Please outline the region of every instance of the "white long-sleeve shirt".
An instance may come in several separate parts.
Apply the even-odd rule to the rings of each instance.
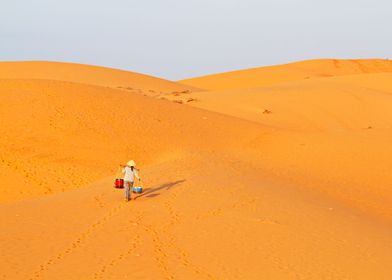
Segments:
[[[138,180],[139,178],[138,173],[135,167],[132,171],[131,167],[126,166],[122,171],[124,175],[124,181],[134,182],[134,181],[135,176]]]

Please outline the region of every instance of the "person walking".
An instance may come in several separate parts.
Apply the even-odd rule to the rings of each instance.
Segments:
[[[121,165],[119,166],[123,167],[122,172],[124,175],[124,183],[125,197],[125,201],[127,201],[127,202],[131,200],[131,192],[134,184],[135,178],[139,180],[140,183],[140,178],[138,174],[134,160],[130,160],[125,166]]]

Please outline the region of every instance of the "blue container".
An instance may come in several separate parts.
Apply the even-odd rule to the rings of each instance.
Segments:
[[[142,187],[133,187],[132,191],[135,193],[142,193]]]

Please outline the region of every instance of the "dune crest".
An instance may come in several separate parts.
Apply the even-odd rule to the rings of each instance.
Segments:
[[[222,73],[187,79],[179,81],[182,84],[210,90],[242,89],[260,87],[274,85],[283,83],[318,78],[338,76],[369,73],[381,73],[392,72],[392,61],[388,60],[376,59],[340,60],[335,59],[324,59],[320,60],[310,60],[280,65],[263,67]]]
[[[73,63],[42,61],[22,61],[20,62],[0,62],[0,79],[38,79],[63,81],[108,87],[126,90],[137,93],[143,92],[144,94],[155,95],[162,93],[183,92],[198,90],[190,86],[178,84],[170,81],[138,73],[104,67]]]

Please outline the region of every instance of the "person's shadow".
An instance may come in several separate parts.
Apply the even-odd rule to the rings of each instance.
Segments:
[[[154,188],[146,188],[143,192],[143,193],[135,197],[135,199],[137,199],[144,196],[150,198],[160,195],[160,193],[159,191],[163,189],[169,190],[175,186],[184,182],[185,181],[184,179],[176,181],[167,183],[166,183]]]

